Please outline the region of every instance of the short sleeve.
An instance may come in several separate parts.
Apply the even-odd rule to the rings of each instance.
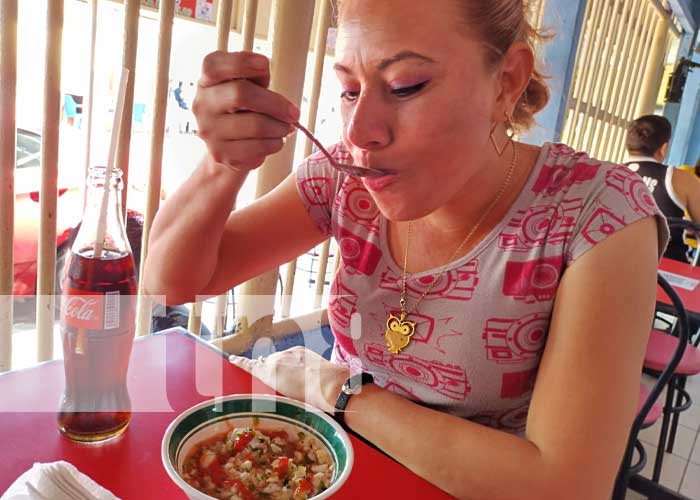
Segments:
[[[663,254],[669,239],[669,232],[666,220],[658,208],[644,181],[635,173],[622,165],[603,164],[598,173],[602,177],[595,182],[584,203],[585,208],[581,215],[566,255],[568,265],[609,236],[637,221],[649,217],[655,217],[657,221],[659,259]]]
[[[296,169],[296,185],[301,199],[308,213],[319,229],[328,236],[332,236],[332,223],[335,200],[345,176],[332,167],[323,153],[319,151],[305,159]],[[339,143],[328,149],[331,154],[341,160],[345,160],[346,153]]]

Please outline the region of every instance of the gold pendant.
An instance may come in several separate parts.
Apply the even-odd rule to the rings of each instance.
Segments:
[[[409,344],[414,333],[416,324],[415,322],[406,320],[406,312],[401,312],[399,318],[393,314],[389,314],[386,324],[387,330],[386,328],[385,337],[388,349],[393,354],[397,354]]]

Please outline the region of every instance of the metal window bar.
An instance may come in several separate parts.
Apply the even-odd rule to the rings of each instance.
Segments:
[[[624,21],[625,25],[623,42],[623,46],[620,53],[620,68],[625,68],[615,72],[615,79],[608,93],[608,99],[605,106],[606,118],[601,135],[601,142],[598,149],[595,154],[607,159],[610,143],[610,139],[617,124],[617,119],[615,110],[618,106],[619,98],[623,85],[631,71],[630,65],[626,63],[632,52],[633,44],[633,34],[638,29],[639,23],[644,22],[641,16],[633,16],[635,10],[631,9]]]
[[[622,43],[622,37],[625,30],[619,28],[613,42],[611,36],[608,36],[605,44],[610,50],[603,55],[603,73],[596,83],[596,87],[594,96],[588,104],[586,113],[590,115],[595,128],[594,133],[590,133],[583,149],[594,153],[599,144],[604,123],[599,123],[601,110],[607,110],[609,103],[610,89],[613,84],[613,80],[615,71],[623,62],[620,58],[620,47]],[[623,4],[619,4],[615,7],[623,11],[621,17],[623,23],[629,16],[634,2],[624,2]]]
[[[639,42],[643,28],[647,25],[652,18],[652,14],[651,9],[646,9],[643,16],[639,13],[634,22],[634,26],[630,35],[630,39],[631,45],[623,72],[623,76],[613,94],[612,101],[614,104],[614,109],[610,112],[615,121],[608,134],[606,134],[602,150],[602,158],[607,159],[612,158],[617,147],[617,138],[621,128],[626,128],[626,124],[621,116],[626,98],[635,83],[632,77],[634,70],[634,66],[639,60],[640,48],[641,46]],[[639,12],[638,8],[635,12]]]
[[[649,109],[655,100],[655,92],[660,82],[660,70],[666,57],[668,32],[675,33],[675,28],[670,21],[670,14],[655,0],[592,0],[587,4],[582,36],[579,45],[574,77],[567,106],[566,119],[562,139],[573,147],[605,160],[620,161],[624,154],[624,134],[627,124],[636,112]]]
[[[610,160],[617,163],[623,159],[625,152],[625,142],[627,123],[632,120],[640,94],[640,89],[637,82],[641,81],[645,71],[654,64],[649,59],[649,55],[653,41],[653,36],[659,18],[653,19],[647,24],[643,38],[641,42],[638,58],[635,62],[633,67],[635,71],[623,110],[621,117],[624,121],[624,126],[618,128],[616,135],[614,137],[614,142],[616,149]],[[647,60],[647,64],[643,63]]]
[[[14,278],[13,255],[14,217],[15,191],[14,186],[14,177],[16,157],[16,112],[17,58],[17,40],[18,0],[0,0],[0,74],[0,128],[6,133],[0,134],[0,236],[0,299],[0,373],[11,369],[13,309],[13,295]]]
[[[573,76],[568,105],[567,106],[567,118],[562,135],[564,142],[568,142],[573,145],[573,131],[577,125],[578,119],[578,102],[574,103],[574,99],[579,100],[590,66],[590,61],[593,52],[595,32],[595,27],[599,21],[602,11],[603,2],[599,1],[587,1],[586,11],[584,26],[579,45],[576,68]]]

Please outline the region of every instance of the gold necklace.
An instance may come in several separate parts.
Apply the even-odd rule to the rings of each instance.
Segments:
[[[399,304],[401,309],[398,316],[393,313],[389,314],[386,323],[385,339],[389,351],[393,354],[397,354],[408,346],[415,331],[416,322],[407,320],[406,317],[412,314],[426,295],[430,293],[437,282],[437,276],[410,309],[406,310],[406,295],[408,244],[411,232],[411,223],[409,220],[403,268],[402,290]],[[486,210],[453,253],[444,267],[436,275],[441,275],[455,258],[461,250],[476,232],[480,226],[502,198],[511,181],[518,158],[517,144],[513,141],[513,157],[505,178],[498,193]]]

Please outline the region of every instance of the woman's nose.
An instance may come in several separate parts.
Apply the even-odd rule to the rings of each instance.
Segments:
[[[375,150],[380,149],[388,145],[391,141],[392,136],[391,129],[387,114],[383,108],[382,104],[373,100],[371,96],[359,96],[348,117],[346,132],[347,139],[355,147],[366,150]]]

